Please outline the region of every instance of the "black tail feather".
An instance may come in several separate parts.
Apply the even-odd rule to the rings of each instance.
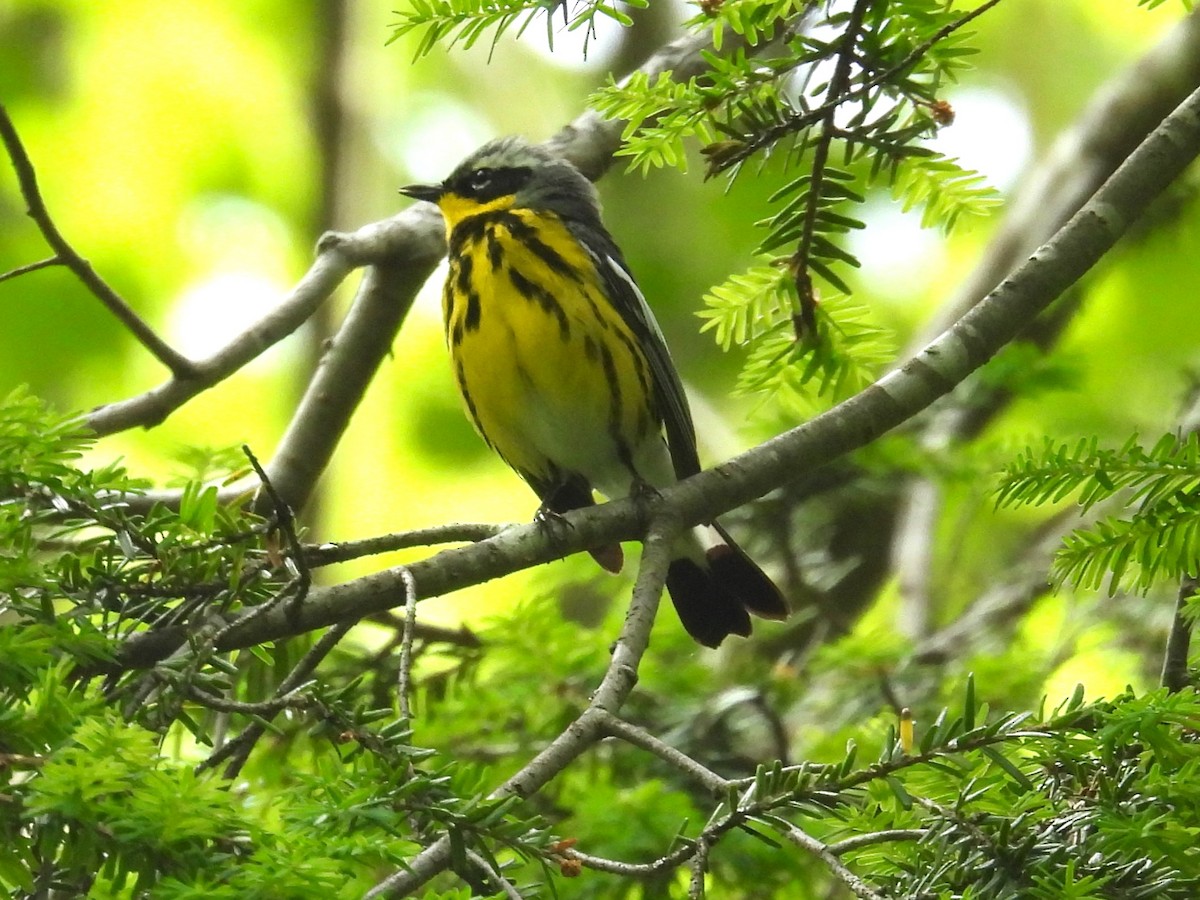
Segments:
[[[677,613],[685,629],[696,641],[705,646],[715,648],[730,634],[749,636],[751,632],[750,618],[745,608],[725,589],[712,572],[691,559],[682,558],[672,561],[668,569],[666,584]]]
[[[714,522],[714,527],[724,540],[724,545],[717,545],[708,551],[707,556],[714,575],[738,600],[749,611],[763,618],[778,620],[785,620],[790,612],[786,600],[777,586],[730,536],[720,524]]]
[[[725,542],[708,549],[706,565],[686,557],[673,560],[669,567],[666,584],[679,618],[689,634],[702,645],[716,648],[730,633],[746,637],[752,633],[749,612],[764,618],[783,620],[789,611],[783,595],[771,580],[728,535],[722,527],[716,526]]]

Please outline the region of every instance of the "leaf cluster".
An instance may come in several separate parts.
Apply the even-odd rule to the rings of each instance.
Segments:
[[[413,745],[411,730],[392,707],[374,708],[360,678],[306,683],[281,698],[272,694],[306,641],[232,655],[215,653],[212,638],[228,617],[288,601],[295,579],[262,518],[217,503],[215,492],[189,484],[179,510],[138,504],[139,485],[115,465],[87,472],[78,467],[91,442],[74,418],[56,415],[22,391],[0,404],[0,832],[0,883],[6,896],[43,896],[52,891],[77,896],[234,897],[259,896],[362,896],[378,867],[396,868],[434,831],[453,835],[457,862],[471,870],[467,849],[501,872],[516,859],[542,859],[549,837],[540,822],[514,798],[489,800],[478,769]],[[247,771],[252,782],[269,781],[273,788],[248,803],[208,761],[238,743],[222,735],[261,724],[271,728],[287,759],[258,754]],[[148,671],[111,671],[117,650],[130,636],[182,625],[193,637],[174,656]],[[476,873],[468,883],[488,882]]]
[[[894,349],[888,333],[873,322],[870,311],[847,294],[836,294],[823,301],[814,311],[818,326],[797,340],[789,309],[792,284],[786,273],[768,263],[736,275],[704,296],[705,308],[698,314],[706,321],[701,330],[712,330],[719,344],[728,349],[737,344],[751,347],[737,384],[739,394],[768,394],[779,407],[799,413],[812,412],[811,398],[816,395],[840,399],[873,382],[880,368],[892,360]]]
[[[645,735],[666,727],[671,746],[728,780],[723,797],[698,789],[688,770],[629,741],[602,742],[530,800],[487,797],[497,784],[572,723],[609,660],[605,646],[542,599],[482,634],[483,647],[430,659],[419,680],[420,738],[394,708],[395,669],[345,646],[329,667],[281,698],[272,692],[300,649],[287,643],[242,654],[216,654],[205,642],[199,604],[189,614],[201,633],[173,659],[150,672],[92,675],[131,630],[146,630],[197,600],[185,586],[185,563],[204,585],[214,571],[195,555],[166,556],[163,546],[201,544],[211,556],[254,558],[267,538],[254,530],[261,521],[231,509],[174,518],[162,508],[140,515],[116,502],[136,488],[119,470],[79,471],[87,437],[25,396],[11,397],[0,448],[6,489],[3,555],[17,564],[5,571],[0,642],[0,884],[16,898],[55,890],[78,895],[167,897],[359,896],[385,872],[398,870],[441,836],[449,837],[452,872],[434,888],[493,894],[498,871],[525,897],[553,894],[572,860],[553,832],[569,834],[583,852],[648,862],[630,879],[586,871],[572,886],[572,897],[638,896],[640,890],[669,890],[703,846],[715,890],[753,881],[767,894],[793,897],[796,883],[828,884],[832,857],[886,896],[1185,897],[1200,886],[1191,837],[1197,827],[1200,707],[1194,693],[1127,695],[1086,705],[1080,695],[1049,715],[989,711],[969,678],[962,702],[909,734],[884,712],[846,727],[846,753],[825,762],[758,764],[732,746],[731,710],[746,703],[766,711],[779,700],[761,676],[730,669],[723,701],[707,708],[700,687],[714,678],[681,635],[660,634],[623,716]],[[271,733],[249,757],[235,791],[210,760],[231,742],[221,731],[245,733],[258,723]],[[261,598],[247,590],[208,599],[230,608],[270,603],[288,583],[264,568]],[[155,583],[154,552],[177,577],[155,602],[129,607],[134,586]],[[1179,468],[1171,485],[1143,486],[1126,474],[1107,479],[1157,501],[1192,486]],[[93,559],[101,544],[130,565],[70,565],[69,557]],[[1192,462],[1200,450],[1155,448],[1145,458]]]
[[[1084,513],[1119,499],[1125,512],[1107,515],[1092,524],[1076,529],[1066,539],[1055,560],[1055,579],[1093,591],[1107,583],[1110,594],[1126,588],[1143,592],[1161,580],[1177,581],[1200,573],[1200,437],[1195,433],[1182,437],[1167,433],[1150,448],[1143,447],[1135,434],[1118,449],[1102,448],[1097,438],[1081,439],[1073,445],[1046,440],[1040,449],[1028,448],[1004,471],[997,492],[998,506],[1055,504],[1073,495]]]
[[[919,0],[854,5],[852,12],[832,4],[739,1],[705,6],[691,25],[711,28],[718,47],[728,31],[742,44],[724,55],[708,54],[708,72],[684,83],[636,75],[621,85],[611,81],[592,101],[607,116],[627,120],[621,151],[635,168],[686,164],[685,141],[700,140],[710,175],[724,173],[735,179],[751,160],[777,159],[788,178],[769,200],[776,209],[757,224],[766,231],[758,249],[765,262],[713,290],[704,313],[722,345],[750,344],[751,354],[741,386],[776,396],[793,398],[798,386],[835,396],[841,387],[874,377],[887,350],[886,342],[869,339],[855,320],[842,322],[829,315],[829,298],[851,293],[843,272],[860,264],[844,240],[848,232],[865,227],[859,212],[871,187],[885,184],[904,209],[921,208],[923,225],[951,229],[964,219],[987,214],[999,201],[981,177],[931,149],[924,141],[953,118],[953,110],[938,97],[942,86],[962,68],[973,51],[964,25],[974,15],[944,3]],[[822,328],[857,334],[854,340],[809,340],[810,333]],[[762,267],[778,269],[779,277],[769,277]],[[787,350],[788,328],[796,346]]]
[[[624,26],[632,25],[632,20],[624,8],[644,8],[649,0],[628,0],[620,4],[608,0],[408,0],[406,7],[396,11],[397,20],[392,26],[391,43],[412,32],[421,32],[414,57],[424,56],[440,43],[468,49],[490,34],[492,49],[506,32],[516,25],[518,37],[540,18],[545,19],[547,44],[553,49],[556,13],[561,13],[562,28],[568,32],[583,29],[585,34],[584,51],[586,56],[587,44],[595,35],[597,17],[604,16]]]
[[[820,839],[886,897],[909,898],[937,896],[986,897],[1186,897],[1200,884],[1200,867],[1189,848],[1195,817],[1164,812],[1198,800],[1190,775],[1200,763],[1200,747],[1192,738],[1200,707],[1194,694],[1125,694],[1113,700],[1084,704],[1081,691],[1047,718],[1018,714],[994,716],[976,702],[973,678],[967,681],[964,705],[956,715],[944,709],[909,748],[893,729],[873,764],[861,765],[859,744],[852,741],[840,762],[823,766],[763,766],[752,779],[740,781],[713,818],[750,828],[764,841],[787,835],[797,826]]]

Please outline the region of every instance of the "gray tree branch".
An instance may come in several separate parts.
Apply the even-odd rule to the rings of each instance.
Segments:
[[[979,262],[929,326],[940,329],[978,302],[1024,258],[1066,221],[1160,121],[1200,84],[1200,8],[1185,17],[1133,65],[1121,71],[1100,88],[1075,124],[1057,139],[1044,161],[1025,179],[1003,223]],[[896,521],[892,556],[901,594],[900,630],[918,640],[928,633],[933,599],[928,584],[932,568],[931,544],[942,507],[939,486],[927,479],[916,479],[905,493]],[[922,432],[922,446],[939,450],[975,433],[1006,405],[1007,396],[994,395],[988,403],[961,402],[943,409]],[[1062,305],[1053,316],[1043,316],[1026,337],[1044,351],[1053,345],[1079,305]]]
[[[1200,153],[1200,92],[1195,92],[1155,130],[1084,207],[1047,243],[987,297],[901,367],[839,406],[741,455],[663,491],[659,502],[686,523],[703,522],[748,502],[787,482],[798,472],[807,472],[875,439],[921,411],[976,370],[1103,257],[1152,202]],[[475,545],[447,550],[408,567],[423,600],[594,546],[639,536],[640,508],[627,499],[567,515],[572,527],[552,537],[536,526],[522,526]],[[386,570],[343,584],[314,590],[290,621],[279,609],[228,631],[221,649],[242,647],[385,610],[405,595],[397,570]],[[118,655],[117,666],[148,665],[178,646],[184,635],[163,631],[132,638]]]

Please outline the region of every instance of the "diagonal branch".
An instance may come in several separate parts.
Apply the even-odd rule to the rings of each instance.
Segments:
[[[1196,91],[1158,127],[1084,207],[1057,234],[993,292],[903,366],[837,407],[723,464],[662,491],[663,503],[686,524],[708,521],[881,436],[933,403],[994,355],[1062,293],[1099,261],[1154,200],[1200,153],[1200,91]],[[639,536],[637,503],[625,500],[566,515],[572,527],[553,539],[536,526],[522,526],[468,547],[451,549],[409,566],[421,599],[439,595],[597,545]],[[387,609],[405,594],[397,571],[387,570],[347,583],[314,590],[291,622],[277,610],[228,631],[220,650],[243,647]],[[149,665],[178,646],[184,634],[165,631],[131,639],[117,654],[117,667]]]
[[[974,305],[1070,217],[1160,121],[1200,82],[1200,10],[1192,11],[1134,65],[1120,71],[1098,90],[1076,123],[1056,140],[1052,150],[1019,191],[1001,228],[971,272],[933,322],[939,329]],[[892,560],[900,588],[899,626],[902,632],[917,639],[925,638],[932,616],[930,548],[942,503],[939,485],[929,478],[915,478],[906,488],[892,537]],[[981,402],[961,402],[945,408],[929,420],[921,435],[922,447],[938,450],[974,436],[1006,406],[1011,397],[1003,392],[993,392]],[[1054,345],[1081,303],[1082,291],[1041,317],[1021,337],[1044,352]],[[1035,578],[1029,589],[1037,591]]]
[[[515,795],[529,798],[588,749],[605,737],[615,715],[636,685],[638,667],[646,650],[680,525],[672,519],[660,518],[651,524],[626,620],[613,650],[613,657],[599,686],[585,709],[571,724],[519,771],[492,792],[491,798]],[[365,897],[408,896],[451,863],[451,840],[447,834],[425,848],[402,869],[377,884]]]
[[[0,103],[0,138],[12,163],[28,213],[55,255],[52,261],[44,261],[25,266],[6,274],[6,278],[57,263],[69,269],[96,298],[100,300],[152,355],[170,370],[175,378],[188,379],[196,374],[193,363],[164,342],[69,243],[61,233],[50,215],[40,191],[32,162],[5,107]]]

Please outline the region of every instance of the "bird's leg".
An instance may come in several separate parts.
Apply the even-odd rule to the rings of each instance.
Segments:
[[[544,499],[535,516],[534,522],[553,540],[562,540],[573,526],[564,518],[563,513],[595,505],[591,490],[587,482],[577,478],[566,480],[554,489],[542,495]],[[612,573],[620,572],[623,564],[623,553],[618,543],[589,549],[590,553],[600,566]]]
[[[560,534],[565,530],[569,530],[573,527],[563,514],[551,507],[547,501],[540,505],[535,513],[533,521],[540,529],[552,537]]]
[[[661,492],[651,483],[635,473],[631,484],[629,497],[640,506],[648,505],[661,498]]]

